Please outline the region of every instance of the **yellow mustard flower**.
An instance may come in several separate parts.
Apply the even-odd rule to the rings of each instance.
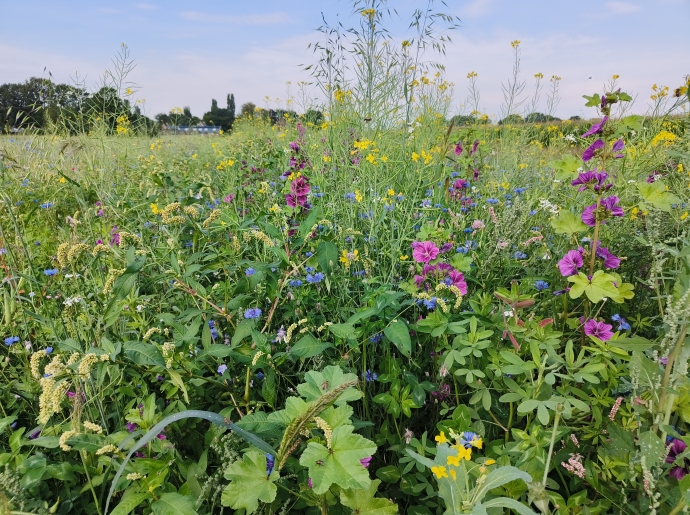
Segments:
[[[414,152],[413,152],[411,156],[411,159],[415,162],[416,162],[420,159],[420,155],[418,153]]]
[[[487,459],[484,464],[488,466],[492,465],[496,463],[496,461],[492,459]]]
[[[159,213],[160,211],[160,210],[157,205],[158,204],[152,203],[150,206],[151,210],[154,215]]]
[[[448,477],[446,467],[442,466],[436,466],[431,468],[431,470],[438,480],[439,479],[444,477]]]

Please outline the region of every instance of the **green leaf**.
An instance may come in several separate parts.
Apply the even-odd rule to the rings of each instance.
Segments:
[[[222,344],[213,344],[206,348],[201,350],[196,356],[196,360],[200,360],[207,357],[219,358],[223,358],[229,356],[233,352],[230,346]]]
[[[645,182],[638,182],[637,186],[641,196],[645,202],[663,211],[670,212],[672,204],[678,204],[682,201],[677,196],[667,191],[667,185],[662,181],[658,180],[651,183]]]
[[[178,387],[183,393],[184,398],[186,403],[190,403],[187,390],[185,383],[182,378],[179,372],[169,369],[167,369],[168,374],[170,375],[171,381],[174,385]]]
[[[316,258],[322,270],[327,274],[331,273],[335,264],[338,263],[338,249],[336,245],[329,241],[322,241],[318,246],[316,250]]]
[[[601,98],[598,93],[596,93],[592,96],[584,95],[583,96],[587,101],[588,102],[584,105],[587,107],[596,107],[600,105],[601,103]]]
[[[309,468],[309,475],[313,482],[313,491],[318,495],[324,494],[332,484],[337,484],[344,489],[352,488],[356,489],[369,488],[371,482],[367,470],[361,464],[359,460],[372,456],[376,450],[376,444],[358,434],[353,434],[353,426],[341,426],[333,430],[331,447],[330,449],[320,443],[310,442],[300,458],[300,464]]]
[[[540,401],[533,399],[523,401],[517,408],[518,413],[522,413],[523,414],[528,413],[533,411],[541,405]]]
[[[95,452],[104,446],[105,437],[102,435],[84,433],[71,436],[66,443],[75,450],[83,450],[89,452]]]
[[[132,493],[128,495],[126,492],[122,499],[109,515],[127,515],[131,512],[140,504],[145,500],[151,497],[148,492],[141,492],[139,493]]]
[[[305,374],[305,383],[299,384],[297,387],[298,392],[309,402],[319,399],[322,396],[340,387],[346,383],[353,382],[358,383],[357,375],[350,373],[345,374],[339,366],[331,365],[324,368],[322,372],[314,371],[310,371]],[[344,390],[339,396],[335,402],[337,404],[342,404],[346,402],[357,400],[362,396],[361,392],[357,389],[351,387]]]
[[[552,219],[550,223],[557,234],[566,234],[567,236],[571,236],[575,233],[586,231],[589,227],[581,221],[581,217],[567,210],[562,210],[557,217]]]
[[[411,352],[411,341],[409,331],[407,325],[401,320],[396,319],[388,326],[384,330],[385,336],[392,342],[393,342],[403,355],[410,358]]]
[[[380,480],[372,480],[370,486],[365,491],[359,490],[342,490],[340,494],[340,499],[342,504],[352,509],[353,513],[360,515],[395,515],[398,511],[397,505],[387,499],[374,497],[380,484]]]
[[[339,338],[346,339],[350,339],[355,338],[354,328],[351,324],[347,323],[334,324],[329,327],[329,331],[334,335]]]
[[[579,272],[578,275],[568,277],[568,281],[573,283],[569,293],[571,298],[579,298],[584,292],[591,302],[598,303],[605,297],[614,299],[619,297],[618,290],[614,284],[615,278],[599,269],[593,275],[591,281],[583,272]]]
[[[527,473],[513,466],[504,466],[495,469],[486,476],[486,479],[482,485],[476,489],[474,496],[476,500],[481,501],[488,492],[512,481],[520,479],[529,484],[532,480],[532,477]]]
[[[233,348],[237,346],[244,338],[251,335],[254,324],[253,320],[249,319],[244,319],[238,324],[234,334],[231,340],[231,347]]]
[[[196,507],[196,503],[193,497],[182,495],[176,492],[169,492],[161,495],[158,501],[154,502],[151,506],[152,512],[156,515],[197,515]]]
[[[520,515],[537,515],[534,511],[527,506],[514,499],[503,497],[498,497],[482,503],[484,508],[507,508],[514,511]]]
[[[299,340],[290,350],[289,354],[298,358],[309,358],[320,354],[325,350],[333,346],[330,343],[318,341],[312,334],[307,333],[304,337]]]
[[[258,508],[258,501],[271,504],[276,498],[277,488],[274,483],[279,477],[278,472],[274,470],[269,476],[266,472],[266,456],[258,451],[252,449],[246,452],[242,459],[231,464],[225,472],[225,478],[232,481],[222,493],[221,500],[222,504],[235,510],[245,509],[249,515]]]
[[[73,339],[72,338],[68,338],[62,342],[58,342],[57,346],[61,350],[68,352],[75,352],[82,353],[83,349],[82,345]]]
[[[279,259],[285,263],[289,263],[289,259],[285,250],[281,248],[277,247],[269,247],[269,250],[275,254]]]
[[[165,360],[157,347],[150,343],[132,341],[124,343],[124,352],[127,357],[136,364],[142,366],[157,366],[165,368]]]
[[[555,178],[558,180],[575,179],[578,169],[582,164],[580,159],[570,154],[564,154],[560,160],[554,161],[548,164],[555,170]]]
[[[382,480],[388,483],[395,483],[401,478],[400,472],[395,465],[388,465],[390,466],[383,467],[376,470],[376,476]]]
[[[665,446],[661,438],[651,431],[646,431],[641,434],[638,441],[641,455],[645,458],[647,467],[653,467],[661,460],[665,453]]]
[[[645,338],[638,336],[629,337],[619,338],[615,340],[610,340],[608,343],[613,346],[624,350],[630,352],[636,351],[643,352],[651,348],[657,344]]]

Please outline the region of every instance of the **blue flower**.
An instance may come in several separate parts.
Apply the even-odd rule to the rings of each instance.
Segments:
[[[514,190],[516,194],[520,194],[524,192],[528,188],[524,187],[519,187]]]
[[[266,468],[267,476],[270,476],[274,468],[275,463],[275,459],[272,454],[267,453],[265,454],[266,460]]]
[[[631,328],[630,324],[628,323],[626,319],[618,314],[614,314],[611,318],[611,320],[618,323],[619,324],[618,329],[619,331],[630,330]]]
[[[307,266],[305,269],[308,274],[310,274],[314,273],[315,269],[313,267]]]
[[[363,374],[365,378],[366,381],[369,382],[375,381],[378,379],[378,375],[374,372],[371,372],[369,369],[368,371],[367,369],[366,374]]]
[[[6,254],[7,251],[6,248],[2,247],[0,247],[0,255],[2,255]]]
[[[52,353],[53,351],[53,347],[50,347],[50,346],[45,349],[45,352],[47,355]]]
[[[53,276],[58,274],[60,270],[56,269],[47,269],[45,270],[44,271],[44,275],[49,276]]]
[[[244,318],[247,319],[255,319],[260,317],[262,313],[261,309],[259,308],[249,308],[251,309],[247,309],[244,313]]]
[[[427,189],[426,192],[426,197],[433,197],[433,193],[434,195],[433,189]]]
[[[514,258],[520,260],[526,259],[527,257],[528,256],[524,253],[520,251],[516,251],[513,255]]]
[[[436,297],[432,297],[431,299],[425,300],[423,302],[424,306],[429,310],[432,310],[436,308]]]
[[[313,253],[311,252],[307,252],[306,251],[305,255],[308,259],[309,258],[313,256]]]
[[[215,326],[215,321],[213,320],[209,320],[208,323],[212,337],[214,340],[218,338],[218,334],[217,330]]]
[[[17,336],[11,336],[4,339],[4,341],[5,345],[9,346],[13,344],[18,342],[21,339]]]
[[[313,274],[307,274],[306,279],[307,283],[318,283],[322,281],[325,277],[324,273],[319,272],[318,273],[311,275]]]
[[[538,290],[536,291],[543,291],[549,288],[549,283],[543,280],[538,280],[534,283],[534,287]]]
[[[469,252],[469,249],[463,246],[459,246],[461,247],[457,247],[456,252],[458,253],[465,254]]]
[[[494,198],[488,198],[487,197],[486,202],[490,204],[494,204],[494,205],[499,203],[499,200]]]
[[[472,446],[472,442],[480,439],[479,435],[475,433],[470,431],[466,431],[461,434],[460,443],[462,445],[466,448],[470,448]]]
[[[49,208],[53,206],[53,203],[51,202],[48,202],[41,204],[40,207],[45,209]]]
[[[217,371],[219,375],[223,375],[227,369],[228,368],[227,365],[223,364],[221,364],[217,369]]]
[[[343,197],[347,200],[354,201],[356,200],[356,197],[355,193],[348,193]]]
[[[464,228],[463,231],[463,232],[468,233],[472,233],[473,231],[473,229],[469,227],[468,228]]]
[[[531,210],[529,213],[530,216],[533,216],[537,214],[538,212],[538,210]]]
[[[372,343],[379,343],[382,339],[383,335],[380,333],[376,333],[378,334],[372,335],[373,336],[369,337],[369,341]]]
[[[245,270],[245,274],[246,276],[250,276],[255,274],[255,270],[251,267],[250,267]]]

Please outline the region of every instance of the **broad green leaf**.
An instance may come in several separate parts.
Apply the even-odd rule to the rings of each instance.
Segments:
[[[330,343],[317,340],[313,335],[307,333],[304,337],[299,340],[295,345],[290,348],[290,355],[300,358],[309,358],[320,354],[325,350],[333,346]]]
[[[581,217],[567,210],[562,210],[557,217],[553,218],[550,223],[556,233],[570,236],[575,233],[582,232],[588,230],[588,226],[582,222]]]
[[[395,515],[398,511],[397,505],[387,499],[374,497],[380,484],[380,480],[373,480],[368,488],[364,492],[360,489],[354,490],[342,490],[340,494],[340,499],[342,504],[352,509],[354,514],[363,515]]]
[[[338,262],[338,248],[334,243],[327,241],[322,241],[318,246],[316,252],[316,258],[320,266],[324,273],[329,274],[332,272],[333,268]]]
[[[266,456],[257,450],[251,449],[244,454],[243,459],[235,462],[229,466],[225,473],[225,478],[232,481],[224,490],[221,497],[222,504],[235,510],[244,508],[249,515],[258,508],[258,502],[270,503],[276,498],[277,488],[274,483],[279,477],[278,472],[274,470],[269,476],[267,472],[267,463]]]
[[[305,382],[297,386],[298,392],[309,402],[313,401],[347,383],[358,381],[357,376],[351,373],[345,374],[339,366],[331,365],[324,368],[322,372],[316,371],[310,371],[305,374]],[[362,395],[360,391],[353,387],[346,389],[340,394],[335,403],[340,404],[359,399]]]
[[[254,326],[253,320],[249,319],[244,319],[238,324],[234,334],[231,340],[231,347],[236,347],[243,339],[252,334],[252,330]]]
[[[651,183],[645,182],[638,182],[637,186],[641,196],[645,202],[663,211],[670,212],[672,204],[678,204],[682,201],[677,196],[667,190],[667,185],[662,181],[658,180]]]
[[[89,452],[94,452],[105,446],[105,438],[103,435],[82,433],[69,437],[66,443],[75,450],[83,450]]]
[[[334,335],[339,338],[346,339],[350,339],[355,338],[354,328],[351,324],[347,323],[334,324],[329,327],[329,331]]]
[[[571,298],[579,298],[584,292],[589,300],[595,303],[599,302],[605,297],[614,299],[618,298],[618,291],[614,283],[614,277],[598,269],[594,274],[591,280],[581,271],[576,275],[568,277],[568,281],[573,283],[569,293]]]
[[[184,381],[181,376],[179,372],[175,371],[176,370],[167,369],[168,374],[170,375],[171,381],[174,385],[178,387],[183,393],[184,398],[186,403],[190,403],[189,399],[187,389]]]
[[[397,466],[393,465],[388,466],[379,468],[376,471],[376,476],[382,480],[388,483],[397,483],[401,476]]]
[[[124,343],[124,352],[127,357],[136,364],[142,366],[157,366],[165,368],[165,361],[158,348],[151,343],[138,342],[134,341]]]
[[[309,475],[313,482],[313,491],[318,495],[324,494],[334,482],[344,489],[356,489],[369,488],[371,482],[367,469],[361,464],[360,460],[371,456],[376,452],[376,445],[358,434],[353,434],[353,426],[341,426],[333,430],[330,449],[320,443],[310,442],[300,458],[300,464],[309,468]]]
[[[548,164],[555,170],[555,178],[558,180],[570,180],[576,178],[577,171],[582,164],[580,159],[570,154],[564,154],[560,160],[556,160]]]
[[[147,492],[133,493],[128,494],[127,491],[122,499],[109,515],[127,515],[131,512],[145,500],[152,496]]]
[[[345,425],[352,425],[351,418],[353,414],[353,409],[349,404],[344,404],[340,406],[331,406],[321,412],[319,416],[328,424],[331,429]]]
[[[638,336],[634,336],[630,337],[620,338],[614,340],[610,340],[608,343],[613,346],[624,350],[630,352],[634,351],[643,352],[653,347],[655,343],[645,338]]]
[[[482,485],[475,490],[475,499],[481,502],[481,501],[488,492],[512,481],[520,479],[529,484],[532,480],[532,477],[527,473],[513,466],[505,466],[494,469],[486,477],[486,479]]]
[[[279,424],[283,426],[287,426],[296,418],[306,412],[309,406],[304,400],[298,397],[287,397],[285,404],[285,408],[269,414],[267,420],[271,422]]]
[[[384,329],[384,334],[390,341],[394,343],[400,352],[407,357],[410,357],[412,347],[408,326],[401,320],[397,319]]]
[[[267,439],[272,438],[279,438],[282,434],[282,430],[284,425],[272,420],[269,420],[269,415],[264,412],[258,411],[246,415],[236,422],[236,425],[246,431]]]
[[[483,503],[482,504],[485,509],[498,508],[507,508],[514,511],[520,515],[537,515],[532,509],[520,502],[514,499],[505,497],[497,497]]]
[[[169,492],[161,495],[158,501],[154,502],[151,506],[151,509],[154,515],[197,515],[195,498],[194,497],[182,495],[176,492]]]
[[[653,431],[646,431],[641,434],[638,441],[641,455],[645,458],[647,467],[653,467],[661,460],[665,453],[665,446],[663,441]]]
[[[221,344],[213,344],[208,347],[201,350],[196,356],[196,360],[200,360],[207,357],[219,358],[223,358],[229,356],[233,352],[231,347],[227,345]]]

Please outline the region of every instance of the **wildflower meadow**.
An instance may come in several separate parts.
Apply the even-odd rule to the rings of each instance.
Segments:
[[[690,509],[690,334],[690,131],[688,83],[654,88],[650,112],[634,115],[624,79],[614,76],[605,87],[582,92],[588,120],[530,122],[507,102],[501,125],[476,110],[459,118],[453,110],[454,86],[419,48],[442,48],[451,18],[417,16],[411,39],[395,44],[382,28],[384,13],[372,2],[357,6],[360,25],[351,30],[348,48],[335,29],[324,28],[311,73],[325,100],[302,114],[286,111],[277,118],[261,107],[236,119],[231,130],[211,136],[156,133],[125,111],[110,121],[91,111],[54,123],[53,129],[0,136],[0,268],[2,272],[0,338],[0,513],[17,514],[396,514],[680,514]],[[551,77],[553,103],[561,78]],[[519,60],[520,41],[514,41],[511,49]]]

